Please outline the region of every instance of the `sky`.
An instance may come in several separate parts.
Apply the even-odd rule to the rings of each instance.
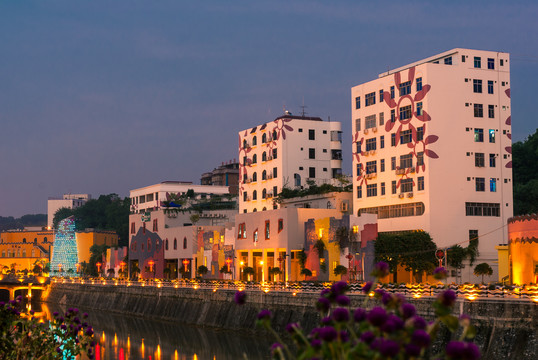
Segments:
[[[308,115],[342,122],[344,133],[344,172],[351,173],[351,87],[375,79],[379,73],[458,47],[511,53],[511,96],[513,141],[520,141],[536,131],[538,120],[534,107],[536,100],[533,95],[538,77],[538,1],[289,1],[179,1],[96,0],[88,1],[0,1],[0,216],[46,213],[47,199],[67,193],[116,194],[128,196],[129,190],[168,180],[199,181],[201,174],[237,157],[238,131],[273,120],[286,109],[299,114],[304,103]]]

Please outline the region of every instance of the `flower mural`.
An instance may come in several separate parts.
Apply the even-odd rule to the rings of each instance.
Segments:
[[[504,148],[508,154],[510,154],[512,153],[512,147],[510,146]],[[511,116],[508,116],[508,117],[505,122],[506,125],[511,125]],[[512,168],[512,161],[510,161],[504,166],[507,168]],[[507,89],[505,92],[506,96],[510,99],[510,89]],[[507,136],[510,141],[511,139],[511,134],[510,132],[506,132],[506,136]]]

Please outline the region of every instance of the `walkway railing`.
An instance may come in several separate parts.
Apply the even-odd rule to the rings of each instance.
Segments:
[[[171,280],[150,279],[134,281],[110,278],[67,278],[55,277],[51,280],[56,283],[90,284],[94,285],[113,286],[124,285],[122,286],[172,288],[207,289],[215,291],[226,290],[243,291],[241,290],[272,292],[303,293],[317,293],[326,288],[330,288],[333,282],[253,282],[222,280],[195,280],[185,279],[169,281]],[[400,293],[407,297],[419,298],[424,297],[435,297],[448,288],[456,292],[457,296],[472,301],[478,299],[516,299],[533,301],[538,304],[538,285],[517,286],[507,287],[497,286],[493,287],[485,285],[478,286],[470,284],[458,285],[451,284],[446,285],[441,284],[378,284],[375,290],[380,289],[393,293]],[[349,284],[349,294],[362,294],[365,283],[354,282]],[[374,296],[372,290],[369,295]]]

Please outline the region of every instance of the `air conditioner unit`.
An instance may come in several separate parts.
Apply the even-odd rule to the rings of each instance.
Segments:
[[[399,194],[398,198],[399,197],[400,198],[404,198],[404,194],[403,193]]]
[[[397,175],[401,175],[405,173],[405,169],[397,169],[396,172]]]
[[[412,193],[414,192],[409,192],[407,195],[408,198],[412,198],[414,194]]]
[[[370,153],[370,155],[374,155],[376,152],[376,150],[371,150]]]
[[[268,161],[272,160],[272,156],[269,156],[267,159]]]
[[[372,130],[374,133],[377,132],[377,127],[373,127]]]
[[[410,173],[415,173],[415,167],[411,167],[410,169]]]
[[[368,129],[365,129],[363,132],[365,135],[368,134],[369,130],[368,132]]]

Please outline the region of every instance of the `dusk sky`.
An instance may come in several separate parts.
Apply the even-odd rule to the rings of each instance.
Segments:
[[[199,181],[201,174],[237,157],[237,131],[270,121],[283,113],[283,106],[293,113],[300,113],[303,99],[308,115],[342,122],[344,133],[344,172],[351,173],[351,86],[374,79],[380,73],[456,47],[507,52],[511,54],[511,100],[513,141],[523,140],[538,127],[535,92],[538,75],[538,1],[532,1],[285,1],[65,1],[6,1],[0,3],[0,216],[46,213],[48,197],[58,197],[64,193],[117,194],[128,197],[129,190],[168,180]]]

